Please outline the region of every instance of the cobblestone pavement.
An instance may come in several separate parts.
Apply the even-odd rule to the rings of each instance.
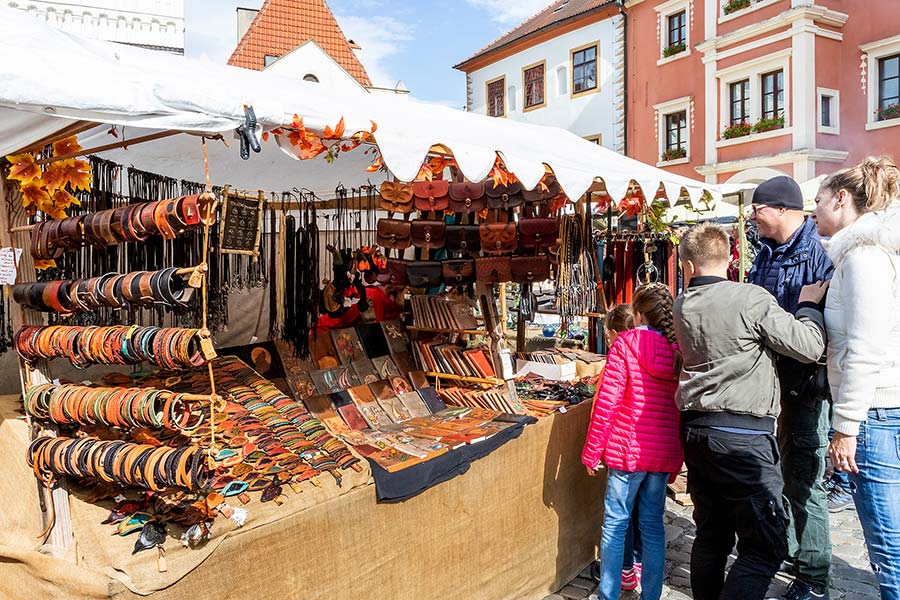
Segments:
[[[831,515],[830,519],[833,548],[831,600],[878,600],[879,596],[875,577],[870,568],[859,522],[855,510],[850,509]],[[680,506],[668,498],[665,513],[667,552],[666,576],[662,600],[686,600],[691,598],[689,578],[690,551],[695,531],[691,516],[693,508]],[[583,600],[595,591],[596,586],[590,578],[588,566],[578,576],[555,594],[545,597],[544,600]],[[791,579],[779,572],[769,591],[769,595],[777,597],[784,592]],[[622,592],[621,600],[639,600],[639,594],[635,592]]]

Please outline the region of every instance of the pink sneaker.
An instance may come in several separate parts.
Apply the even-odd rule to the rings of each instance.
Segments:
[[[637,589],[639,578],[636,569],[632,568],[632,569],[623,570],[622,573],[621,589],[624,591],[632,591]]]
[[[634,563],[633,567],[636,573],[638,581],[640,581],[642,573],[642,563],[638,562],[637,562],[635,563]]]

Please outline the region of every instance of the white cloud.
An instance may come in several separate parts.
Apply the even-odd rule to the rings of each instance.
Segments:
[[[393,17],[385,16],[364,17],[352,15],[336,15],[337,20],[346,37],[360,46],[361,50],[356,51],[357,55],[367,71],[373,84],[378,87],[393,87],[401,77],[391,71],[387,65],[388,59],[402,51],[406,43],[412,40],[411,25]]]
[[[514,3],[507,0],[466,0],[470,5],[488,12],[492,20],[504,26],[511,27],[516,26],[551,4],[549,0],[518,0]]]

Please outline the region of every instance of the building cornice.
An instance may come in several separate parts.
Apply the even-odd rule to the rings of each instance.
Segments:
[[[723,173],[735,172],[758,167],[768,167],[793,163],[799,160],[840,163],[844,162],[849,157],[849,152],[814,148],[807,148],[780,153],[746,158],[712,164],[706,164],[694,168],[701,176],[717,175]]]
[[[799,21],[807,20],[839,28],[843,26],[849,18],[847,14],[831,10],[821,6],[800,6],[789,9],[771,18],[747,25],[738,29],[701,42],[696,45],[697,49],[705,54],[714,53],[721,49],[764,34],[770,31],[790,26]]]

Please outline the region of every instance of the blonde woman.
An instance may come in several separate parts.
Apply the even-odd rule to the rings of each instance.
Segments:
[[[900,428],[900,208],[891,205],[900,195],[900,171],[891,159],[870,158],[856,166],[830,175],[823,183],[817,195],[813,217],[821,235],[832,239],[823,243],[835,267],[824,313],[828,337],[828,378],[832,389],[834,438],[828,449],[834,468],[849,473],[854,500],[865,537],[872,567],[877,576],[882,600],[900,600]]]

